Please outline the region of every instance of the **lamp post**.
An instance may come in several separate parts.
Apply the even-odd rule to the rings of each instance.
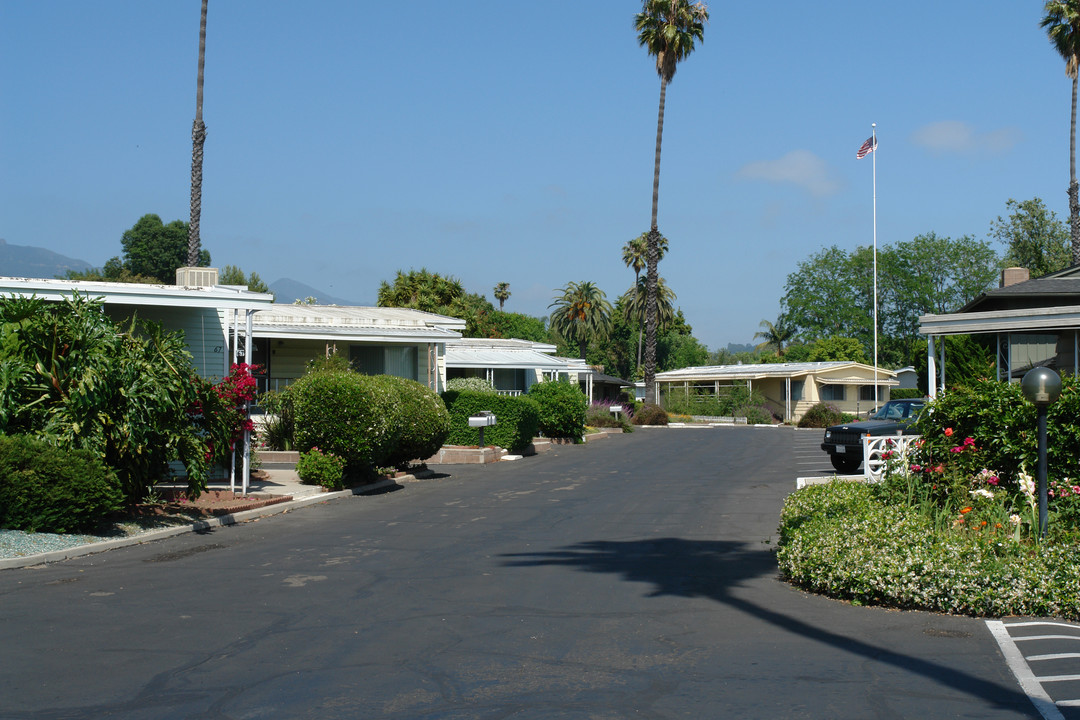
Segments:
[[[1029,401],[1035,404],[1038,412],[1038,480],[1039,502],[1039,525],[1040,539],[1045,539],[1047,524],[1047,407],[1059,398],[1061,391],[1061,380],[1059,375],[1050,368],[1036,367],[1027,372],[1021,382],[1021,388],[1024,395]]]

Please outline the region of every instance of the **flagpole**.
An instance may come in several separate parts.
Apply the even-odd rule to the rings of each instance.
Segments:
[[[877,289],[877,243],[876,210],[876,123],[872,123],[872,137],[873,189],[873,296],[874,374],[874,385],[875,407],[879,405],[878,367],[878,312]]]

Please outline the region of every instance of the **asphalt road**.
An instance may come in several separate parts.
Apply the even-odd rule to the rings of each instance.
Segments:
[[[778,512],[798,473],[796,447],[808,437],[789,428],[645,429],[585,446],[560,447],[545,455],[487,466],[443,466],[443,476],[381,495],[337,500],[252,522],[41,567],[0,572],[0,718],[515,718],[1038,718],[982,620],[857,607],[799,592],[777,580],[773,549]]]

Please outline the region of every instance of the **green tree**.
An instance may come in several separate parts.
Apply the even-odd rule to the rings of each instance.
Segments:
[[[829,338],[822,338],[817,340],[810,346],[807,359],[810,362],[846,361],[864,363],[868,362],[863,345],[858,339],[834,336]]]
[[[435,313],[448,307],[465,294],[464,288],[458,279],[429,272],[425,267],[418,271],[411,269],[408,273],[398,270],[393,283],[381,282],[377,297],[377,305],[381,307],[395,307],[410,308]]]
[[[646,338],[644,369],[647,404],[656,404],[655,384],[657,323],[657,288],[660,234],[657,223],[661,150],[667,87],[676,72],[677,64],[685,59],[693,52],[696,42],[703,41],[704,24],[710,18],[705,2],[692,3],[687,0],[643,0],[642,11],[634,17],[639,45],[646,48],[649,55],[656,58],[656,68],[660,81],[660,92],[655,149],[651,220],[647,241],[646,265],[647,291]]]
[[[1006,204],[1009,215],[1006,220],[1000,216],[991,223],[990,235],[1000,241],[1006,248],[1004,261],[1005,267],[1023,267],[1028,269],[1033,279],[1070,266],[1071,253],[1069,233],[1055,213],[1047,208],[1041,199],[1037,198],[1020,202],[1010,198]]]
[[[777,358],[782,358],[784,353],[784,345],[790,341],[794,335],[794,331],[787,322],[783,314],[780,314],[775,323],[763,319],[759,325],[763,330],[755,333],[754,339],[760,338],[764,341],[755,348],[760,351],[769,348],[776,348]]]
[[[1069,198],[1072,256],[1072,264],[1080,264],[1080,202],[1078,185],[1076,177],[1076,126],[1078,63],[1080,63],[1080,0],[1047,0],[1044,7],[1045,15],[1040,24],[1045,29],[1052,44],[1065,61],[1067,75],[1072,82],[1070,136],[1070,181],[1067,193]]]
[[[409,308],[466,320],[465,336],[470,337],[493,337],[492,314],[495,310],[493,305],[481,295],[466,292],[460,281],[453,277],[429,272],[425,267],[418,271],[411,269],[408,273],[398,270],[393,284],[381,281],[377,297],[377,305],[381,307],[394,307]]]
[[[647,308],[647,283],[645,278],[638,277],[634,285],[624,293],[625,302],[623,310],[627,319],[637,324],[638,328],[638,341],[637,366],[641,367],[642,341],[642,334],[641,330],[646,320]],[[657,278],[656,311],[658,331],[662,333],[664,329],[674,318],[674,311],[673,302],[677,296],[665,283],[663,278]]]
[[[589,338],[605,336],[611,326],[612,308],[604,292],[591,282],[569,282],[549,307],[556,309],[550,314],[549,323],[553,331],[569,342],[577,344],[580,358],[585,359]]]
[[[219,277],[219,284],[223,285],[246,286],[251,292],[267,293],[271,292],[267,285],[263,282],[257,273],[253,271],[250,275],[245,275],[244,271],[239,267],[234,265],[225,265],[221,271]]]
[[[622,260],[627,267],[633,269],[635,276],[634,288],[640,284],[640,272],[647,267],[648,232],[646,232],[626,243],[622,250]],[[644,327],[647,313],[643,312],[640,317],[638,333],[637,368],[641,366],[642,345],[644,333]],[[657,240],[657,262],[662,260],[668,249],[668,240],[661,234]],[[647,300],[647,286],[646,288],[646,302]]]
[[[153,278],[163,284],[174,284],[177,268],[184,266],[187,259],[188,235],[188,224],[177,219],[166,226],[157,214],[148,214],[140,218],[132,228],[124,232],[121,239],[123,251],[123,269],[132,274]],[[200,250],[198,266],[208,266],[211,260],[208,251]]]
[[[193,149],[191,175],[190,222],[188,230],[187,265],[192,266],[199,264],[201,246],[200,231],[203,152],[206,135],[206,129],[202,119],[207,5],[207,0],[202,0],[197,80],[196,114],[192,129]]]
[[[493,295],[499,303],[499,311],[502,311],[506,300],[512,295],[509,289],[510,285],[508,282],[499,282],[494,288]]]
[[[528,340],[534,342],[548,342],[549,335],[545,319],[530,316],[518,313],[510,313],[497,310],[492,312],[490,326],[493,332],[489,337],[499,338]]]

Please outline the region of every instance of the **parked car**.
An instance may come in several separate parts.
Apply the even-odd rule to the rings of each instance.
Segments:
[[[853,473],[863,464],[863,437],[907,434],[907,429],[926,404],[926,399],[901,399],[887,401],[869,420],[832,426],[826,429],[821,448],[829,454],[832,465],[839,472],[845,474]]]

